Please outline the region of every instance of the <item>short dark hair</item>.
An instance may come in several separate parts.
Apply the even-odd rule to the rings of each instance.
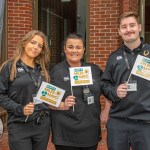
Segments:
[[[83,38],[80,34],[76,33],[72,33],[68,34],[68,35],[65,40],[64,42],[64,46],[66,46],[66,43],[68,39],[78,39],[82,41],[83,43],[84,48],[85,46],[85,42]]]
[[[136,21],[137,19],[138,24],[140,24],[139,17],[137,13],[135,12],[129,11],[131,12],[126,12],[121,15],[118,19],[118,26],[120,26],[121,20],[125,18],[131,17],[135,17]]]

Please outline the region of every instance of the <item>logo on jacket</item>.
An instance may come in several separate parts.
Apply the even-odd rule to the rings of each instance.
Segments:
[[[118,57],[115,59],[120,60],[124,57],[120,56],[116,56]]]
[[[23,67],[19,67],[18,69],[17,67],[17,70],[19,73],[24,72],[24,68]]]
[[[64,77],[64,81],[69,81],[70,80],[69,75],[68,77]]]
[[[150,52],[148,51],[150,50],[144,50],[143,54],[144,56],[148,56]]]

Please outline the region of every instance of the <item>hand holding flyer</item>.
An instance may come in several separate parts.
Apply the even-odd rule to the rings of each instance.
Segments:
[[[134,64],[131,74],[138,76],[142,78],[150,81],[150,58],[145,57],[140,55],[138,55]]]
[[[64,95],[65,92],[66,91],[53,85],[43,81],[37,94],[36,99],[37,99],[53,106],[57,107],[59,106],[62,99]]]
[[[73,67],[69,68],[70,70],[70,76],[71,82],[71,86],[75,86],[88,85],[93,84],[91,69],[91,67],[89,66],[85,67]]]
[[[91,69],[91,67],[89,66],[85,66],[87,67],[71,67],[69,68],[70,72],[70,76],[71,88],[71,93],[73,96],[73,88],[71,87],[76,86],[80,86],[93,84]],[[73,107],[73,112],[74,110],[74,105]]]

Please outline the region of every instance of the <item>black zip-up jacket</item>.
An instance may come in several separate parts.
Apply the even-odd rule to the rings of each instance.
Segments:
[[[36,93],[37,88],[34,83],[30,75],[24,68],[21,62],[22,61],[18,61],[16,65],[17,70],[17,74],[14,80],[12,81],[10,81],[10,74],[11,66],[11,62],[8,62],[2,69],[0,73],[0,106],[4,107],[8,112],[8,124],[12,122],[25,122],[26,116],[24,116],[22,108],[29,103],[33,101],[32,95]],[[36,117],[42,109],[43,111],[48,110],[47,104],[46,104],[42,103],[44,104],[39,104],[35,106],[35,112],[31,115],[29,117],[27,121],[27,122],[31,121],[36,118]],[[37,63],[34,69],[28,66],[27,66],[30,71],[37,82],[38,82],[39,76],[41,75],[41,77],[41,81],[45,81],[44,77],[41,74],[41,73],[41,69],[39,65]]]
[[[146,57],[150,58],[150,45],[146,44],[143,45],[143,41],[142,41],[139,47],[138,47],[132,51],[129,49],[124,45],[120,48],[111,54],[109,58],[108,59],[105,71],[102,78],[103,90],[104,95],[110,100],[112,101],[112,106],[110,111],[110,115],[111,117],[124,118],[133,119],[137,120],[150,121],[150,81],[147,80],[134,75],[131,75],[132,80],[136,80],[137,82],[137,91],[129,91],[127,92],[127,96],[125,98],[121,99],[118,97],[116,92],[119,85],[127,81],[135,61],[138,54],[143,55],[145,50],[148,55]],[[130,70],[129,70],[125,61],[125,57],[123,53],[124,50],[126,53],[130,68]]]
[[[59,145],[83,147],[88,147],[93,146],[97,144],[101,138],[100,125],[100,99],[101,89],[100,82],[102,74],[102,70],[96,65],[82,62],[82,66],[91,66],[92,77],[93,81],[93,85],[88,85],[89,89],[91,93],[94,97],[94,103],[88,105],[84,100],[83,90],[83,86],[76,86],[72,87],[73,91],[73,95],[76,97],[75,101],[77,102],[76,103],[74,107],[74,112],[72,107],[68,109],[70,110],[65,111],[61,111],[53,110],[52,113],[52,140],[54,144]],[[51,71],[51,83],[65,90],[66,91],[62,101],[64,101],[65,100],[67,96],[71,95],[71,87],[70,80],[69,67],[70,67],[66,60],[64,60],[64,61],[54,66],[54,67]]]

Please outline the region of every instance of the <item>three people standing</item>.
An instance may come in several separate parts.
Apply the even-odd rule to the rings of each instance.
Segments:
[[[23,38],[18,46],[15,56],[4,64],[1,69],[0,78],[0,105],[7,109],[9,115],[8,122],[9,142],[11,150],[27,149],[45,150],[48,142],[50,131],[49,105],[43,103],[36,105],[33,104],[33,96],[37,91],[39,87],[39,82],[44,81],[49,82],[67,91],[60,106],[63,111],[52,110],[52,140],[56,147],[56,150],[96,150],[98,143],[101,139],[100,124],[100,101],[99,99],[102,92],[112,103],[108,109],[110,109],[110,117],[107,123],[107,129],[108,133],[107,138],[109,150],[130,150],[130,145],[133,150],[146,150],[150,149],[149,136],[150,138],[150,102],[150,86],[149,81],[134,75],[130,75],[133,66],[136,59],[139,54],[146,57],[150,58],[150,46],[144,43],[144,40],[140,36],[141,26],[137,14],[132,12],[128,12],[119,17],[119,34],[123,40],[121,47],[116,50],[109,56],[104,73],[102,77],[102,70],[96,65],[83,62],[82,58],[85,50],[84,41],[78,34],[70,34],[67,38],[64,44],[64,51],[66,55],[66,60],[58,64],[51,70],[51,74],[49,75],[47,70],[50,58],[49,59],[50,54],[47,45],[45,37],[40,31],[31,31]],[[73,95],[72,95],[70,82],[69,71],[69,67],[80,67],[83,66],[90,66],[92,71],[93,85],[73,87]],[[88,104],[85,94],[85,90],[94,97],[93,103]],[[40,117],[42,124],[36,120]],[[129,83],[133,88],[129,89]],[[74,112],[72,107],[70,106],[74,106]]]

